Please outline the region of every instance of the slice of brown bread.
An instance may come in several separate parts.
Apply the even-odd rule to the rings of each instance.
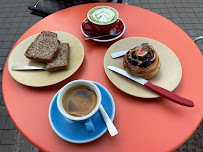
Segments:
[[[59,48],[60,42],[57,38],[57,34],[53,32],[47,31],[42,31],[31,44],[26,51],[25,54],[26,57],[33,60],[45,62],[50,62],[54,60],[58,54],[59,52]]]
[[[68,68],[69,54],[69,44],[67,43],[61,43],[60,46],[60,51],[56,58],[51,62],[47,64],[46,69],[47,71],[51,72],[61,70],[67,69]]]

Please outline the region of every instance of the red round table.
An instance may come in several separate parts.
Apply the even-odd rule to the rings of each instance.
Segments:
[[[43,151],[71,151],[75,152],[80,151],[86,152],[101,151],[115,151],[119,152],[130,151],[171,151],[176,149],[188,139],[192,135],[199,125],[202,120],[203,112],[203,97],[201,89],[203,85],[202,77],[203,73],[202,66],[203,62],[201,53],[196,45],[186,33],[170,21],[159,15],[144,9],[130,5],[107,3],[94,3],[76,6],[55,13],[41,20],[24,33],[17,42],[14,47],[26,38],[42,31],[42,30],[63,31],[71,34],[78,38],[83,44],[85,51],[85,58],[82,65],[75,74],[60,83],[46,87],[37,88],[25,86],[15,81],[10,75],[8,71],[8,59],[6,63],[3,74],[3,95],[8,112],[11,118],[19,130],[30,142]],[[115,42],[102,43],[91,41],[84,41],[80,28],[82,22],[86,17],[88,10],[97,5],[108,5],[113,7],[118,10],[120,17],[124,22],[126,26],[126,31],[121,38],[132,37],[147,37],[158,41],[164,44],[174,51],[181,63],[182,67],[182,79],[179,85],[173,92],[179,95],[194,101],[195,106],[191,108],[178,105],[162,97],[154,99],[143,99],[131,96],[121,91],[113,85],[106,75],[104,70],[103,63],[104,56],[107,49]],[[98,139],[90,143],[84,144],[73,144],[63,140],[55,134],[50,125],[48,118],[48,111],[50,103],[53,97],[58,90],[67,83],[76,79],[82,79],[91,80],[99,83],[106,87],[113,96],[116,108],[114,123],[120,133],[114,137],[110,137],[108,132]]]

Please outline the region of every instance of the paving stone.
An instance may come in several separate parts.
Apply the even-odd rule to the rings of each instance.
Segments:
[[[23,17],[25,14],[25,12],[17,12],[16,15],[18,17]]]
[[[179,3],[174,3],[174,6],[177,8],[182,8],[182,6],[183,8],[182,3],[177,2]]]
[[[185,24],[186,29],[194,29],[194,28],[193,24]]]
[[[196,18],[197,17],[195,13],[189,13],[187,12],[188,17],[195,17]]]
[[[7,117],[0,117],[0,130],[5,129],[5,128],[7,121]]]
[[[200,19],[194,18],[190,18],[190,19],[193,24],[200,23],[202,22],[200,22],[201,20],[202,19],[203,22],[203,18],[199,18]]]
[[[4,39],[6,35],[7,34],[1,34],[0,37],[0,41],[1,43]],[[1,44],[0,46],[1,48]]]
[[[166,8],[160,8],[160,12],[163,13],[168,13],[168,15],[170,15],[168,9]]]
[[[7,57],[0,57],[0,64],[3,64],[5,61]],[[1,47],[0,46],[0,48],[1,48]]]
[[[159,8],[159,5],[157,4],[150,4],[150,7],[153,8]]]
[[[157,3],[157,1],[155,0],[149,0],[149,3]]]
[[[188,23],[192,23],[191,18],[182,18],[183,23],[187,24]]]
[[[14,22],[21,22],[23,18],[22,16],[18,16],[20,17],[15,17],[13,21]]]
[[[173,18],[175,19],[172,19],[175,24],[182,23],[183,23],[182,19],[178,18]]]
[[[4,144],[8,145],[9,144],[12,145],[10,144],[15,144],[15,142],[17,134],[18,131],[16,130],[4,130],[1,143],[2,144],[6,145]]]
[[[6,13],[6,16],[4,16],[9,18],[10,17],[14,18],[16,16],[16,12],[10,12]]]
[[[11,42],[12,42],[14,38],[13,35],[6,35],[4,39],[4,41]],[[9,45],[8,49],[10,47]]]
[[[0,145],[0,152],[12,152],[13,148],[13,145]]]
[[[6,23],[10,23],[13,22],[14,18],[12,17],[7,17],[5,20]]]
[[[157,0],[157,3],[165,3],[165,1],[163,0]]]
[[[23,17],[22,22],[30,22],[31,21],[31,17],[29,16],[27,17]]]
[[[193,8],[193,11],[197,13],[202,13],[203,11],[201,8]]]
[[[203,36],[203,30],[196,30],[199,36]]]
[[[40,150],[34,146],[32,152],[40,152],[42,151],[38,151]]]
[[[17,129],[10,117],[8,117],[7,120],[5,128],[7,130],[16,130]]]
[[[6,48],[10,48],[12,43],[13,42],[3,42],[1,46],[0,47],[0,48],[5,49]],[[1,64],[1,60],[0,62]],[[5,39],[5,38],[4,37],[4,39]]]
[[[17,31],[16,35],[17,34],[18,34],[22,35],[25,31],[26,33],[26,30],[29,28],[24,27],[20,27]]]
[[[185,9],[186,8],[179,7],[181,8],[177,8],[177,12],[181,13],[182,12],[186,12]]]
[[[152,11],[159,14],[160,13],[161,13],[160,9],[156,9],[152,8],[151,11]]]
[[[151,4],[142,4],[142,8],[149,9],[147,8],[151,8],[150,5]]]
[[[6,22],[4,22],[1,27],[1,28],[5,29],[3,28],[7,29],[10,28],[11,24]]]
[[[195,11],[191,8],[185,8],[185,12],[191,13],[189,12],[193,12]]]
[[[6,49],[2,49],[1,47],[0,51],[0,55],[3,57],[7,57],[8,53],[8,50]]]
[[[27,140],[22,134],[20,137],[21,144],[20,151],[21,152],[31,152],[33,149],[33,145],[28,141]]]
[[[5,30],[0,30],[0,35],[6,35],[9,29],[3,29]]]
[[[5,106],[0,106],[0,117],[4,117],[9,116],[7,110]]]
[[[19,23],[17,22],[13,22],[15,23],[11,23],[11,25],[9,29],[15,28],[19,29],[18,28],[20,25],[20,21]]]
[[[5,105],[2,93],[0,95],[0,106],[5,106]],[[2,76],[1,75],[1,77],[2,77]]]
[[[13,36],[14,35],[17,33],[18,28],[13,27],[12,27],[9,29],[8,30],[7,34],[9,34]],[[16,24],[11,24],[11,26],[14,25],[16,26]],[[20,23],[19,23],[18,27],[19,27]]]
[[[162,4],[158,4],[158,7],[161,8],[165,8],[166,10],[167,6],[167,5],[163,3]]]
[[[2,140],[4,130],[0,130],[0,144],[1,142],[1,138]]]
[[[23,35],[21,34],[16,34],[14,38],[14,41],[18,42],[16,41]]]
[[[184,12],[183,13],[179,13],[180,17],[188,17],[188,13]]]
[[[161,15],[166,18],[169,19],[171,18],[171,15],[170,14],[166,14],[162,13]]]
[[[168,8],[169,12],[171,13],[178,12],[176,8]]]
[[[166,3],[167,8],[174,8],[175,7],[174,3]],[[177,7],[177,6],[176,5],[176,7]]]
[[[179,13],[170,13],[170,14],[173,19],[177,18],[181,18],[180,17]]]
[[[5,17],[1,17],[0,20],[1,24],[2,23],[7,19]],[[1,14],[1,13],[0,12],[0,14]]]
[[[29,27],[29,22],[23,22],[20,24],[20,28],[22,27],[26,27],[25,28]]]

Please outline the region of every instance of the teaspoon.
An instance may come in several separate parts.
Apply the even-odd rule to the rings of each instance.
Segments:
[[[108,130],[111,136],[115,136],[118,132],[116,128],[113,123],[104,109],[102,105],[100,105],[100,111],[105,122]]]
[[[93,39],[104,37],[111,36],[111,37],[119,35],[121,32],[120,30],[112,30],[108,33],[110,34],[101,35],[97,36],[94,36],[84,37],[84,40],[88,40]]]

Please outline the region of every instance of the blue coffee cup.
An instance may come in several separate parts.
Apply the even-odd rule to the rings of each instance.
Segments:
[[[99,109],[101,102],[102,96],[101,98],[101,93],[99,89],[93,82],[86,80],[75,80],[70,82],[60,89],[57,99],[57,106],[61,114],[66,118],[73,121],[78,121],[83,122],[88,132],[89,133],[93,133],[95,130],[94,126],[91,120],[91,118]],[[86,115],[84,116],[79,116],[81,117],[75,116],[70,114],[64,109],[62,100],[63,100],[64,95],[67,91],[68,90],[76,86],[86,86],[93,90],[96,94],[97,101],[96,105],[92,111]]]

